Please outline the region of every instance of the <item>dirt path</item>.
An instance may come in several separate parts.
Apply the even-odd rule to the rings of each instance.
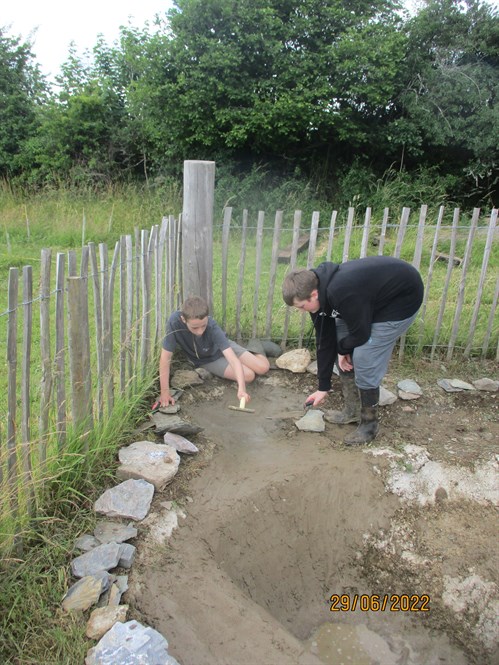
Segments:
[[[341,442],[345,430],[327,423],[324,434],[298,432],[292,419],[279,417],[288,412],[300,413],[306,392],[314,386],[314,377],[274,371],[251,387],[253,415],[233,412],[226,407],[236,401],[233,387],[216,379],[182,397],[182,414],[206,429],[196,440],[203,452],[181,465],[183,471],[165,493],[155,499],[149,532],[143,536],[131,580],[131,600],[149,623],[169,639],[171,653],[184,665],[318,665],[325,663],[434,665],[496,662],[498,592],[497,511],[480,493],[494,479],[498,432],[496,394],[448,395],[430,388],[410,413],[402,401],[383,409],[382,430],[375,446],[347,450]],[[434,474],[427,483],[433,495],[425,502],[410,483],[429,469]],[[161,545],[158,536],[172,509],[179,513],[179,528]],[[471,483],[478,468],[483,471],[469,487],[451,474],[460,469]],[[452,487],[471,494],[454,498]],[[375,593],[386,603],[383,609],[376,604]],[[335,394],[328,407],[340,404]],[[420,449],[432,459],[425,462]],[[416,446],[407,453],[406,443]]]

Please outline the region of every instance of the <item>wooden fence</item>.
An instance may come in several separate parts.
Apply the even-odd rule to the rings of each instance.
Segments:
[[[182,301],[181,221],[168,216],[160,225],[119,238],[111,255],[106,245],[87,244],[79,256],[73,251],[53,257],[50,249],[42,250],[37,290],[31,265],[9,270],[7,311],[0,315],[0,328],[6,328],[5,380],[0,399],[0,478],[3,520],[34,514],[35,488],[42,485],[47,458],[64,454],[68,430],[86,432],[112,412],[116,395],[133,395],[139,383],[157,365],[160,343],[168,316]],[[294,266],[310,267],[324,260],[344,261],[369,254],[391,254],[412,262],[421,272],[425,282],[425,296],[418,320],[397,347],[400,358],[408,347],[417,353],[451,359],[456,352],[466,356],[499,357],[497,310],[499,283],[497,267],[497,209],[486,216],[476,209],[469,220],[463,220],[459,209],[452,211],[452,224],[443,223],[449,213],[441,207],[435,220],[427,218],[427,207],[423,205],[411,223],[411,211],[404,207],[399,219],[393,221],[387,208],[376,222],[368,207],[360,224],[352,207],[343,221],[335,210],[325,223],[315,211],[309,223],[298,210],[287,225],[283,211],[277,211],[270,226],[261,210],[252,221],[247,210],[237,219],[230,208],[225,208],[221,225],[214,228],[214,290],[215,316],[232,337],[244,341],[251,337],[272,338],[285,347],[302,345],[309,332],[308,319],[284,306],[280,292],[283,275]]]

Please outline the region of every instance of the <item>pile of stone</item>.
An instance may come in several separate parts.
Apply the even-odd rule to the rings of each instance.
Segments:
[[[114,572],[118,569],[124,572],[131,569],[137,548],[128,542],[137,536],[138,531],[135,525],[147,518],[155,492],[163,490],[173,479],[178,471],[181,460],[180,454],[195,454],[199,449],[185,435],[194,435],[203,429],[183,420],[177,415],[180,409],[177,405],[152,414],[146,429],[164,440],[162,444],[147,440],[137,441],[118,451],[120,464],[116,474],[122,482],[104,492],[94,504],[95,512],[108,518],[97,522],[93,533],[80,535],[74,543],[74,550],[81,553],[71,561],[71,572],[76,581],[68,590],[62,601],[62,609],[67,612],[88,610],[93,607],[86,626],[86,636],[99,642],[87,654],[84,665],[128,665],[134,663],[161,665],[179,665],[168,652],[168,642],[160,633],[133,620],[127,621],[129,606],[120,602],[128,587],[128,575]]]

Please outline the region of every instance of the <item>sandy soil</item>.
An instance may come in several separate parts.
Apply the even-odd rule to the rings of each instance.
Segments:
[[[184,458],[175,481],[157,496],[138,545],[138,557],[132,571],[127,601],[169,640],[170,652],[183,665],[311,665],[352,663],[356,665],[490,664],[499,662],[499,557],[497,545],[497,445],[499,429],[496,393],[446,394],[433,381],[421,384],[425,395],[416,402],[398,402],[382,409],[381,432],[372,446],[348,449],[341,442],[347,428],[326,423],[325,433],[299,433],[294,423],[307,393],[315,388],[315,377],[274,370],[251,386],[253,415],[230,411],[227,405],[236,403],[233,385],[214,379],[187,391],[180,402],[183,416],[206,429],[192,440],[202,449],[196,457]],[[385,386],[391,390],[402,376],[392,367]],[[331,394],[327,408],[340,406],[339,394]],[[166,525],[179,524],[171,535]]]

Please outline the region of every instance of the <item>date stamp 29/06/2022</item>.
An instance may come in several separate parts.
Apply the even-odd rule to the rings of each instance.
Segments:
[[[330,612],[353,612],[358,609],[363,612],[382,612],[386,611],[395,612],[430,612],[430,596],[425,594],[420,595],[414,594],[340,594],[332,594],[330,598]]]

